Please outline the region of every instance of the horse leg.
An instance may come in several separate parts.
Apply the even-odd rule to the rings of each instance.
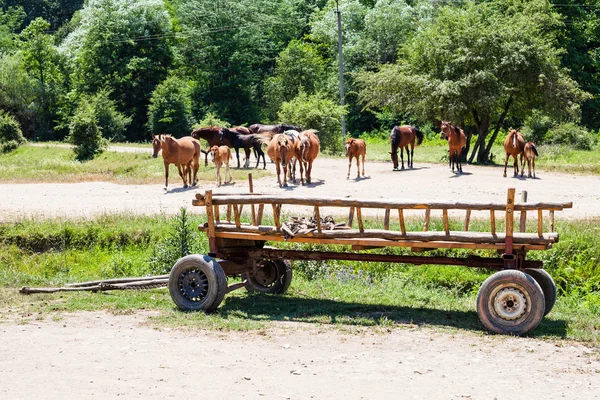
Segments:
[[[186,179],[187,178],[186,175],[187,171],[185,169],[185,164],[177,164],[177,166],[179,174],[183,181],[183,187],[187,189],[188,185]]]
[[[237,162],[237,169],[240,169],[240,164],[239,151],[239,147],[237,147],[236,149],[235,147]]]
[[[354,158],[356,158],[357,172],[357,179],[361,178],[360,177],[360,157],[358,155]],[[364,175],[364,160],[363,162],[363,177]]]
[[[529,167],[529,159],[524,154],[521,154],[521,177],[525,176],[524,175],[524,165],[526,161]]]
[[[362,175],[364,178],[365,174],[364,169],[365,159],[365,155],[363,155],[362,158]]]
[[[408,168],[411,169],[413,168],[413,161],[414,147],[414,143],[411,143],[410,149],[410,153],[409,154],[409,149],[407,146],[407,154],[408,164]]]
[[[216,180],[215,184],[218,186],[221,186],[221,177],[220,172],[221,166],[218,164],[216,164]]]
[[[513,155],[513,161],[514,159],[513,168],[513,175],[514,177],[518,176],[518,169],[519,171],[518,164],[518,157],[517,155]]]
[[[506,169],[507,171],[507,166],[509,155],[510,154],[506,153],[505,164],[505,166],[503,176],[505,177],[507,176]]]
[[[536,178],[535,171],[535,155],[531,160],[531,164],[530,168],[529,177],[531,177],[531,166],[533,170],[533,176],[534,180]]]
[[[282,162],[283,176],[283,187],[288,187],[287,182],[288,164],[284,162]]]
[[[400,147],[401,164],[401,169],[404,170],[404,163],[403,159],[404,147]]]
[[[347,179],[349,179],[350,173],[352,162],[352,156],[349,156],[349,161],[348,168]],[[358,159],[357,160],[358,162]]]
[[[311,182],[311,177],[312,165],[312,161],[309,161],[308,164],[306,171],[306,180],[307,184],[310,184]]]
[[[300,171],[300,175],[301,185],[303,185],[305,184],[304,179],[304,163],[301,158],[298,162],[299,164]]]
[[[276,160],[275,162],[276,170],[278,182],[279,186],[282,187],[282,185],[280,177],[280,166],[278,162]]]
[[[168,186],[168,182],[169,168],[169,163],[165,161],[164,160],[165,176],[165,185],[164,190],[167,190]]]

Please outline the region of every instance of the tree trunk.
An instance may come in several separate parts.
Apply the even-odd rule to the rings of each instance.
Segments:
[[[473,115],[477,128],[478,136],[472,153],[469,159],[470,163],[477,154],[477,162],[482,163],[487,161],[487,157],[484,153],[485,145],[485,140],[489,132],[490,121],[491,119],[489,115],[480,116],[475,109],[472,111]]]
[[[504,120],[513,101],[513,97],[511,96],[510,96],[501,115],[498,120],[493,134],[486,148],[486,153],[489,158],[489,154],[491,151],[492,146],[498,134],[500,128]]]

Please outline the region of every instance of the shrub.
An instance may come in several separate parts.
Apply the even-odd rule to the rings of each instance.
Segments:
[[[176,137],[184,136],[189,134],[192,125],[191,106],[191,100],[188,85],[177,77],[171,76],[157,86],[152,95],[148,111],[148,125],[151,132],[155,134],[170,134]]]
[[[83,102],[77,108],[74,115],[71,120],[69,126],[69,135],[66,140],[73,145],[77,160],[82,161],[93,159],[98,154],[102,152],[107,145],[107,140],[102,137],[102,128],[99,126],[98,119],[92,104]]]
[[[288,124],[301,126],[305,129],[317,129],[321,144],[321,150],[327,153],[341,153],[343,148],[341,129],[341,116],[345,112],[345,108],[339,105],[334,101],[324,97],[320,94],[312,95],[308,95],[301,91],[298,96],[288,102],[283,103],[279,113],[279,120]]]
[[[0,110],[0,153],[10,152],[26,142],[26,140],[23,135],[19,124],[13,116]]]
[[[211,112],[208,112],[203,119],[198,122],[198,123],[194,125],[194,128],[201,127],[213,126],[226,127],[230,127],[231,125],[227,122],[223,120],[222,120],[215,114]]]
[[[131,122],[131,118],[124,115],[118,111],[115,102],[110,99],[110,91],[103,89],[88,99],[83,100],[90,103],[98,120],[98,126],[101,128],[103,137],[111,141],[123,141],[125,138],[125,132],[127,127]]]
[[[553,120],[548,116],[543,114],[536,110],[526,119],[522,132],[527,141],[531,141],[537,144],[544,144],[546,141],[546,135],[548,131],[553,125]]]
[[[595,143],[595,137],[585,128],[574,123],[569,122],[555,126],[548,131],[546,135],[546,144],[568,145],[580,150],[591,150]]]

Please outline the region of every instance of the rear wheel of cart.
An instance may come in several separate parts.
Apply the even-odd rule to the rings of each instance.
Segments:
[[[213,258],[203,255],[188,255],[178,260],[172,269],[169,278],[169,291],[172,298],[176,305],[181,309],[185,311],[204,311],[208,313],[212,312],[219,306],[223,299],[227,289],[227,278],[221,266]]]
[[[540,286],[544,294],[545,302],[545,309],[544,316],[548,314],[552,309],[555,303],[556,299],[556,287],[555,283],[550,275],[545,270],[541,269],[536,269],[530,268],[523,271],[532,276],[537,282]]]
[[[259,267],[254,276],[250,276],[244,275],[242,279],[246,279],[246,283],[245,287],[248,292],[256,292],[274,294],[282,294],[287,291],[291,283],[293,277],[291,263],[287,260],[270,260],[266,259],[258,262]]]
[[[544,315],[545,305],[544,294],[540,286],[533,277],[518,270],[503,270],[492,275],[481,285],[477,298],[477,313],[483,325],[492,332],[504,334],[522,335],[534,329],[541,321]]]

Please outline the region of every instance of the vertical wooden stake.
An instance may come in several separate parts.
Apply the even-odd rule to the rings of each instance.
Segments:
[[[220,221],[219,206],[218,205],[214,205],[213,207],[214,209],[214,213],[215,219],[217,222],[221,222]]]
[[[550,232],[554,232],[554,210],[550,210],[549,213],[549,228]]]
[[[348,227],[352,227],[354,215],[354,207],[350,207],[348,219],[347,224]]]
[[[233,205],[234,209],[234,212],[235,224],[237,228],[240,228],[241,224],[240,218],[241,210],[241,204],[238,209],[238,205]]]
[[[356,208],[357,219],[359,227],[359,231],[362,233],[364,233],[364,229],[362,217],[361,212],[361,208],[359,207]]]
[[[443,209],[443,218],[444,230],[446,235],[449,235],[449,226],[448,215],[448,211],[447,209]]]
[[[538,235],[540,238],[543,237],[543,211],[542,209],[538,209]]]
[[[257,226],[262,224],[262,220],[264,208],[264,204],[259,204],[258,208],[257,219]]]
[[[385,230],[389,230],[389,226],[390,210],[391,209],[387,208],[385,209],[384,222],[384,228]]]
[[[403,209],[398,209],[399,219],[400,226],[402,235],[406,235],[405,221],[404,220]]]
[[[496,236],[496,231],[495,214],[495,210],[490,210],[490,217],[491,231],[492,235]]]
[[[515,188],[509,188],[507,192],[506,210],[505,217],[505,252],[508,256],[512,254],[513,244],[514,220],[514,208]]]
[[[470,218],[471,214],[471,210],[467,208],[466,213],[464,227],[464,231],[468,231],[469,230]]]
[[[430,208],[426,208],[424,225],[423,230],[424,231],[428,231],[429,226],[431,209]]]
[[[320,213],[319,208],[318,206],[314,206],[314,217],[317,227],[317,232],[320,233],[322,232],[321,223]]]
[[[525,232],[526,230],[526,226],[527,212],[524,210],[520,212],[520,229],[519,227],[520,232]],[[521,194],[521,202],[526,204],[527,200],[527,191],[522,191]]]
[[[229,205],[227,205],[226,219],[230,224],[231,220],[232,206],[230,203]]]
[[[252,225],[257,226],[256,219],[255,210],[255,206],[253,203],[251,206],[251,211]],[[253,193],[253,184],[252,173],[249,173],[248,175],[249,189],[249,193]]]
[[[212,200],[212,191],[208,190],[205,194],[205,200],[207,219],[208,226],[208,230],[207,237],[208,235],[209,245],[210,251],[215,252],[218,250],[216,244],[215,226],[213,213]]]
[[[277,230],[279,230],[281,226],[280,223],[280,214],[279,216],[280,209],[279,205],[275,204],[272,204],[273,212],[274,223]]]

